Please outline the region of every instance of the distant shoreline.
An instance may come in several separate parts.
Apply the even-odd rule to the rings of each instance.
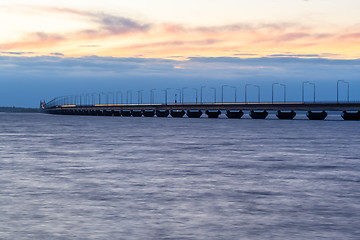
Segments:
[[[18,113],[39,113],[40,111],[40,109],[38,108],[32,108],[16,107],[0,107],[0,112]]]

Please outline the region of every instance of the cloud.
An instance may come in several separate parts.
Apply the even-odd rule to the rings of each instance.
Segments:
[[[237,87],[241,94],[246,83],[253,83],[261,86],[263,101],[271,100],[271,85],[274,81],[284,83],[288,85],[289,101],[295,101],[301,99],[301,82],[305,79],[317,83],[317,100],[336,99],[336,79],[343,79],[350,82],[351,99],[356,100],[357,93],[360,89],[358,82],[360,74],[360,59],[350,60],[338,60],[322,58],[274,57],[248,58],[226,57],[193,57],[183,61],[154,58],[121,58],[90,56],[78,58],[55,56],[40,56],[34,57],[12,56],[0,56],[0,77],[2,85],[0,92],[0,100],[3,105],[29,106],[36,107],[40,99],[49,100],[57,96],[101,91],[105,92],[119,90],[130,90],[134,92],[140,88],[144,90],[144,98],[151,88],[158,88],[157,96],[160,100],[160,90],[170,86],[169,99],[173,95],[171,91],[183,87],[193,88],[203,86],[221,88],[221,85],[226,84]],[[204,98],[209,98],[210,91],[204,90]],[[188,92],[186,98],[193,97],[193,93]],[[20,91],[20,86],[27,91]],[[240,98],[244,96],[240,94]]]
[[[43,47],[47,47],[66,40],[66,37],[60,34],[49,33],[41,32],[35,32],[25,36],[24,38],[17,42],[8,43],[2,44],[0,46],[3,49],[16,49],[20,48],[21,49],[25,48],[30,49],[28,48],[35,49],[39,47],[39,46]]]
[[[353,39],[360,40],[360,33],[358,32],[354,32],[356,33],[350,33],[344,34],[340,36],[339,37],[339,38],[344,40],[349,39]]]
[[[93,44],[89,44],[87,45],[81,45],[78,47],[92,48],[100,47],[100,45]]]
[[[50,55],[57,56],[66,56],[64,54],[56,52],[52,53],[50,53]]]
[[[24,55],[35,54],[35,52],[8,52],[5,51],[1,52],[2,54],[17,55]]]
[[[0,44],[0,49],[10,52],[38,52],[43,55],[56,50],[68,56],[79,56],[94,55],[122,57],[142,56],[154,58],[180,55],[184,57],[202,56],[206,57],[213,56],[268,56],[281,57],[273,54],[282,53],[291,50],[295,52],[289,56],[300,57],[323,57],[319,52],[327,51],[329,57],[340,58],[358,58],[358,53],[350,48],[357,48],[360,35],[357,28],[319,30],[315,27],[309,26],[294,22],[260,23],[238,23],[215,26],[192,26],[170,23],[160,23],[144,22],[137,19],[103,13],[83,11],[63,8],[38,8],[46,14],[60,14],[66,17],[76,17],[91,27],[87,27],[69,32],[51,33],[39,31],[28,34],[18,41]],[[343,50],[341,46],[345,46],[347,50]]]
[[[259,54],[247,53],[238,53],[234,54],[231,55],[235,56],[256,56]]]
[[[269,55],[269,57],[321,57],[321,55],[317,54],[273,54]]]

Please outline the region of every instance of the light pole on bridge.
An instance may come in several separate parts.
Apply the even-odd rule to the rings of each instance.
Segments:
[[[303,81],[302,84],[302,102],[304,103],[305,94],[305,90],[304,87],[305,89],[305,84],[308,84],[313,86],[313,93],[314,91],[313,100],[314,104],[315,102],[316,93],[315,90],[315,83],[314,83],[307,81]]]
[[[197,88],[193,88],[194,91],[195,89],[196,95],[196,105],[198,102],[198,89]]]
[[[234,89],[235,93],[234,100],[235,104],[237,101],[237,88],[234,86],[229,86],[229,87]]]
[[[221,102],[223,105],[224,101],[224,87],[229,86],[227,85],[222,85],[221,90],[221,100],[222,100]]]
[[[168,99],[167,94],[168,96],[168,90],[172,89],[171,88],[167,88],[163,90],[165,93],[165,105],[167,105],[167,101]]]
[[[205,86],[201,86],[200,89],[200,102],[202,105],[203,101],[203,89],[207,87]]]
[[[214,87],[212,87],[210,88],[214,90],[214,103],[218,102],[216,100],[216,88]]]
[[[258,90],[258,103],[260,103],[260,87],[259,85],[247,84],[245,86],[245,105],[247,102],[247,88],[250,86],[256,87]]]
[[[116,103],[118,104],[122,104],[123,102],[123,95],[122,91],[117,91],[116,94]],[[119,98],[118,98],[120,93],[121,97],[121,98],[119,102]]]
[[[180,99],[179,98],[180,101],[179,102],[181,103],[181,97],[182,93],[181,89],[177,89],[174,91],[179,91],[179,95],[178,95]],[[175,103],[177,103],[177,94],[175,94]]]
[[[184,90],[188,88],[189,87],[183,87],[181,93],[182,93],[181,100],[182,104],[184,104]]]
[[[337,104],[339,104],[339,84],[342,83],[346,84],[347,86],[347,101],[349,104],[349,82],[342,80],[338,80],[337,83]]]
[[[234,99],[235,97],[234,101],[236,104],[237,98],[237,88],[234,86],[224,85],[223,84],[221,89],[222,91],[222,105],[224,102],[224,88],[226,87],[233,88],[234,90]]]
[[[132,92],[133,91],[129,90],[125,93],[127,93],[126,96],[127,100],[127,104],[129,104],[129,94],[130,96],[130,104],[132,104]]]
[[[107,104],[110,104],[109,99],[109,95],[112,95],[112,99],[113,97],[112,102],[114,105],[115,101],[115,96],[113,92],[108,92],[107,95],[107,100],[108,98]]]
[[[283,87],[284,93],[284,103],[286,103],[286,86],[285,84],[277,83],[273,83],[272,86],[272,105],[274,102],[274,89],[275,85],[278,85]]]
[[[142,104],[142,94],[143,90],[139,90],[137,91],[138,95],[138,104]]]
[[[155,89],[150,89],[150,104],[154,104],[154,91],[158,89],[153,88]]]

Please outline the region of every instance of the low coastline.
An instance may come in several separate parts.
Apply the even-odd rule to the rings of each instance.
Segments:
[[[39,113],[40,111],[40,109],[36,108],[32,108],[16,107],[0,107],[0,112],[17,113]]]

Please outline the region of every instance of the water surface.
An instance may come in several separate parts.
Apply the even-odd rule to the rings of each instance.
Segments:
[[[40,114],[0,114],[0,239],[238,239],[358,239],[360,218],[360,156],[360,122],[337,121],[338,117],[329,118],[335,121],[222,119],[123,118],[117,117],[59,116]]]

